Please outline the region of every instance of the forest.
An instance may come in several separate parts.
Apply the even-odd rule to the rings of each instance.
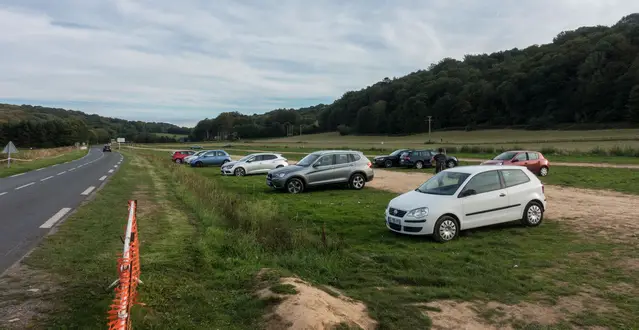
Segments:
[[[0,104],[0,145],[4,146],[8,141],[13,141],[15,145],[41,148],[72,145],[77,142],[100,143],[106,143],[118,137],[123,137],[128,141],[144,143],[165,142],[176,142],[173,138],[166,136],[161,136],[155,133],[162,133],[186,135],[190,133],[190,129],[166,123],[131,121],[88,114],[78,111],[27,105],[20,105]]]
[[[399,78],[387,78],[358,91],[349,91],[331,104],[299,109],[279,109],[260,115],[243,115],[236,112],[223,113],[213,119],[204,119],[192,130],[192,140],[213,140],[216,136],[238,138],[276,137],[291,134],[338,131],[342,134],[387,134],[400,135],[424,132],[428,130],[427,117],[432,116],[432,129],[458,129],[469,130],[493,128],[552,129],[585,129],[634,127],[639,126],[639,14],[632,14],[624,17],[612,26],[592,26],[559,33],[551,43],[501,51],[490,54],[467,55],[461,60],[446,58],[424,70],[420,70]]]

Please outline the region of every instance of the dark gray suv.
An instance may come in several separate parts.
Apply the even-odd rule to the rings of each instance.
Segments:
[[[366,182],[370,182],[374,178],[374,174],[370,160],[359,151],[339,150],[328,150],[314,152],[306,156],[296,164],[277,169],[272,170],[268,172],[266,181],[267,185],[275,189],[283,189],[291,193],[299,193],[303,191],[308,187],[330,184],[348,183],[352,189],[360,190],[364,187]]]

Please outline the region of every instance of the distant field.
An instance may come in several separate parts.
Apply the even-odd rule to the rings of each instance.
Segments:
[[[183,134],[179,134],[161,133],[152,133],[155,135],[161,137],[175,138],[175,139],[187,137],[189,135]]]

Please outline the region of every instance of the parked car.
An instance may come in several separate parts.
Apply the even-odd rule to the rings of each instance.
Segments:
[[[408,149],[399,149],[394,151],[388,155],[374,157],[373,161],[373,165],[379,167],[383,167],[390,168],[394,166],[399,166],[400,162],[400,156],[405,152],[410,150]]]
[[[108,145],[104,145],[103,150],[103,152],[110,152],[112,151],[110,146]]]
[[[283,167],[288,166],[287,159],[276,153],[254,153],[246,156],[237,161],[234,161],[227,163],[221,167],[221,173],[224,175],[228,175],[243,176],[249,174],[253,174],[266,173],[271,170]]]
[[[183,163],[188,164],[194,159],[208,151],[209,150],[201,150],[192,154],[185,157],[184,156]]]
[[[454,239],[463,230],[518,220],[527,226],[538,226],[542,222],[546,204],[543,183],[528,169],[517,166],[484,166],[476,165],[444,170],[431,178],[415,190],[406,193],[391,200],[385,212],[387,228],[395,232],[413,235],[432,235],[436,241],[445,242]]]
[[[311,187],[332,184],[347,183],[352,189],[359,190],[365,187],[366,182],[370,182],[374,178],[374,174],[370,160],[359,151],[339,150],[327,150],[310,153],[296,164],[277,169],[272,170],[268,172],[266,182],[268,186],[277,189],[282,189],[294,194],[303,192],[307,187]]]
[[[548,175],[550,165],[548,160],[539,152],[533,151],[521,150],[519,151],[507,151],[500,154],[491,160],[483,162],[482,165],[518,165],[527,167],[530,171],[543,177]]]
[[[438,153],[433,150],[409,150],[400,155],[400,165],[406,167],[414,167],[420,169],[426,167],[433,167],[434,165],[432,158]],[[458,166],[458,159],[455,157],[446,155],[447,158],[446,163],[446,168],[452,168]]]
[[[175,151],[172,155],[172,161],[179,164],[183,162],[184,158],[194,153],[194,151],[186,150],[177,150],[179,151]]]
[[[191,160],[190,165],[193,167],[201,167],[215,165],[223,165],[231,161],[231,158],[229,154],[222,150],[210,150],[200,155],[196,158]]]
[[[202,149],[202,146],[198,145],[194,145],[189,148],[191,149]]]

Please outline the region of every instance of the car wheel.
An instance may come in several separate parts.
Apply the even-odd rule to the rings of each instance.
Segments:
[[[543,220],[543,215],[544,211],[542,206],[538,202],[532,201],[525,207],[522,219],[523,224],[530,227],[534,227],[540,225]]]
[[[291,178],[293,179],[288,180],[286,184],[286,188],[289,193],[294,194],[300,193],[303,192],[304,188],[304,184],[300,179],[296,178]]]
[[[246,173],[244,169],[242,168],[236,168],[234,172],[235,176],[244,176]]]
[[[451,216],[445,215],[437,220],[434,226],[433,236],[436,241],[442,243],[450,241],[456,238],[459,234],[459,226],[457,220]]]
[[[422,169],[424,165],[422,161],[417,161],[415,165],[416,168],[418,169]]]
[[[364,187],[366,182],[365,177],[361,174],[357,173],[357,174],[352,175],[349,182],[350,187],[356,190],[360,190]]]
[[[182,160],[181,159],[177,159],[176,158],[175,163],[180,164],[182,163]]]
[[[201,162],[197,162],[195,163],[196,167],[202,167],[205,165]]]
[[[285,166],[283,165],[280,165],[276,166],[276,168],[281,168]]]
[[[226,165],[225,164],[229,162],[229,160],[224,160],[222,164],[220,165],[222,166]]]
[[[386,160],[384,163],[384,164],[386,168],[390,168],[394,165],[393,164],[391,160]]]
[[[543,177],[547,176],[549,172],[549,168],[545,166],[543,166],[540,170],[539,175]]]
[[[447,168],[452,168],[456,166],[456,164],[454,160],[449,160],[447,163]]]

